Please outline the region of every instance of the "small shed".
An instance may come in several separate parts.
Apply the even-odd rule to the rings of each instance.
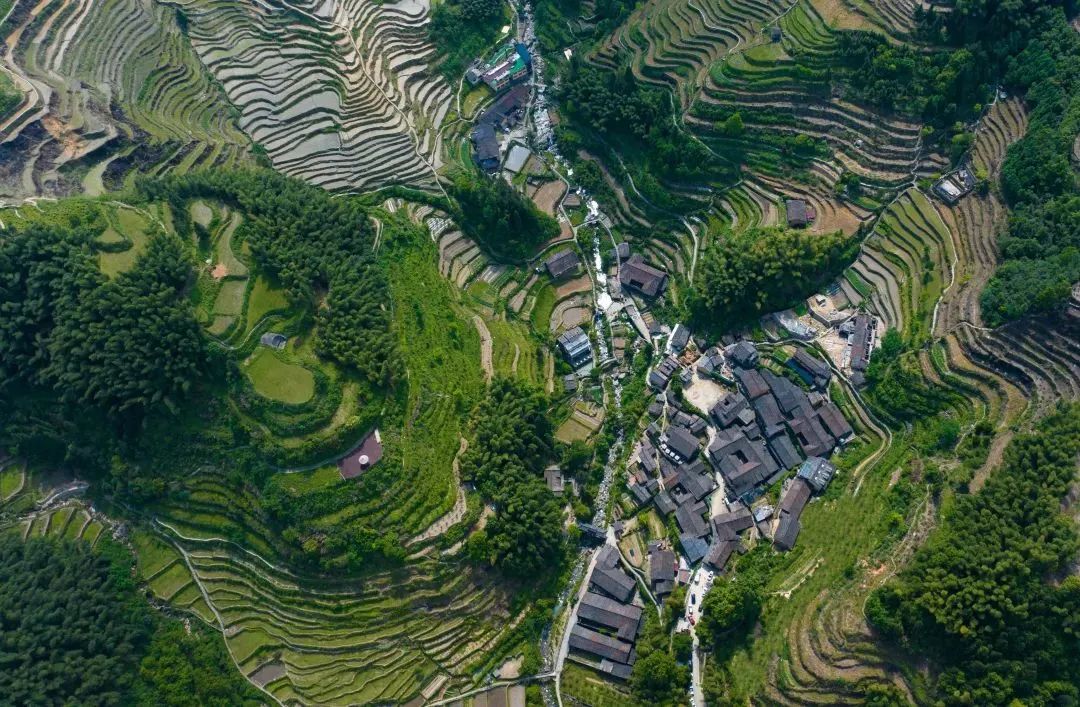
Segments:
[[[786,208],[788,225],[792,227],[804,227],[808,225],[809,220],[807,204],[804,200],[798,199],[790,199],[786,201]]]
[[[284,349],[288,339],[283,334],[271,332],[265,332],[260,338],[260,343],[265,346],[278,350]]]

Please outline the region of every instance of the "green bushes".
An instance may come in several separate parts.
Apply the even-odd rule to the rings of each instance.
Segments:
[[[186,202],[193,198],[217,199],[240,207],[246,217],[234,236],[238,242],[246,240],[258,265],[283,285],[291,302],[307,312],[318,312],[318,351],[375,385],[391,385],[398,358],[386,304],[388,294],[385,277],[371,256],[374,231],[365,211],[353,200],[332,198],[327,192],[268,170],[203,172],[139,182],[139,188],[146,197],[164,199],[172,205],[178,231],[188,226]]]
[[[6,704],[46,704],[245,705],[261,704],[260,694],[237,673],[217,632],[185,631],[181,623],[153,613],[136,591],[132,578],[131,558],[126,549],[106,538],[92,552],[86,542],[33,538],[23,543],[16,534],[0,534],[0,664],[0,691]]]
[[[306,403],[292,404],[264,397],[256,392],[248,376],[236,370],[231,370],[229,375],[231,396],[238,408],[264,425],[275,435],[283,437],[294,437],[313,433],[327,426],[336,411],[342,403],[342,385],[319,368],[310,368],[315,383],[313,397]]]
[[[1076,700],[1080,674],[1080,582],[1073,576],[1058,584],[1047,581],[1067,567],[1080,548],[1075,523],[1060,512],[1062,500],[1076,475],[1076,460],[1080,450],[1080,406],[1061,407],[1032,434],[1017,436],[1007,449],[1003,463],[977,495],[957,497],[955,505],[906,571],[872,595],[867,604],[867,617],[886,638],[899,642],[918,656],[930,656],[941,670],[935,686],[935,700],[945,704],[1011,704],[1015,700],[1034,705],[1067,704]]]
[[[990,69],[974,52],[963,49],[950,52],[928,52],[910,45],[890,43],[882,34],[865,31],[846,31],[838,33],[837,60],[856,100],[890,110],[919,116],[940,127],[971,117],[974,103],[985,103],[989,93]]]
[[[433,5],[428,33],[428,38],[435,46],[442,58],[437,65],[439,72],[449,81],[455,84],[470,62],[485,51],[497,37],[499,30],[507,21],[506,5],[500,0],[444,0]]]

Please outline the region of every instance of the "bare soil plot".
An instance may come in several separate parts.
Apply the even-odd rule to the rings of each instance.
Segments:
[[[566,192],[566,185],[560,179],[543,184],[530,197],[539,209],[545,213],[554,216],[564,193]]]

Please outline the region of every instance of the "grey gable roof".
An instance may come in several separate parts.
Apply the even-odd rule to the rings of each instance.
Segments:
[[[671,449],[684,459],[691,459],[698,451],[698,439],[684,427],[673,426],[668,429],[666,442],[669,448]]]

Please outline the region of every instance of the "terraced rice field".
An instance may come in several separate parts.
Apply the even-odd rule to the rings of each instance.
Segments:
[[[935,333],[941,335],[952,330],[963,322],[978,326],[982,323],[978,302],[979,295],[996,267],[998,251],[997,238],[1007,225],[1007,211],[993,192],[983,195],[972,193],[955,206],[942,209],[956,235],[957,253],[956,284],[943,301]],[[1020,138],[1027,130],[1026,108],[1016,97],[993,103],[980,123],[972,152],[972,165],[994,179],[998,175],[1007,147]]]
[[[864,281],[871,284],[876,290],[870,299],[889,327],[898,329],[911,341],[921,342],[926,339],[942,293],[951,283],[954,254],[951,234],[933,203],[915,189],[910,189],[889,206],[876,225],[873,233],[864,241],[859,257],[851,268]]]
[[[23,106],[0,125],[5,157],[0,193],[20,197],[43,193],[72,193],[84,188],[77,175],[89,168],[91,191],[100,191],[102,181],[115,186],[130,166],[128,156],[136,147],[149,168],[162,170],[233,164],[246,161],[250,142],[240,129],[221,89],[204,69],[181,33],[174,8],[141,0],[48,0],[37,3],[20,0],[1,29],[8,52],[2,61],[22,88],[28,89]]]
[[[646,83],[676,89],[684,107],[710,65],[724,57],[729,51],[752,41],[762,26],[783,12],[791,3],[787,0],[758,0],[748,3],[737,3],[726,0],[651,0],[639,6],[609,38],[590,60],[614,69],[622,52],[629,55],[635,76]]]
[[[406,702],[434,680],[446,681],[450,687],[471,684],[471,666],[485,655],[514,622],[507,609],[510,590],[492,578],[453,563],[420,558],[403,569],[346,580],[300,576],[276,564],[272,547],[274,542],[255,518],[237,512],[234,493],[220,489],[212,479],[200,479],[192,485],[192,503],[159,509],[156,527],[162,541],[148,539],[144,573],[158,592],[198,604],[191,586],[204,598],[215,622],[223,631],[229,648],[245,675],[254,676],[272,665],[281,667],[263,687],[281,701],[299,700],[312,703]],[[243,549],[217,537],[249,537]]]
[[[54,510],[31,514],[25,518],[21,525],[23,538],[34,536],[50,536],[75,540],[84,540],[93,545],[106,530],[104,524],[93,518],[81,505],[69,504]]]
[[[315,388],[314,376],[308,369],[285,360],[278,352],[261,347],[245,364],[247,374],[259,394],[270,399],[294,405],[305,403],[313,397]]]
[[[309,1],[255,9],[216,0],[190,0],[179,4],[189,21],[189,36],[195,51],[239,111],[239,126],[267,152],[276,169],[330,189],[360,190],[398,183],[435,189],[435,170],[439,165],[439,128],[450,106],[451,91],[445,81],[427,69],[434,48],[426,43],[427,4],[414,0],[381,3],[368,0]]]
[[[803,160],[813,180],[801,179],[820,201],[833,202],[832,188],[843,170],[858,176],[865,192],[881,196],[910,181],[912,173],[933,171],[944,163],[940,157],[922,154],[921,125],[880,115],[844,100],[831,91],[827,68],[837,44],[834,30],[810,3],[800,3],[776,22],[783,32],[779,43],[771,43],[763,36],[713,65],[686,117],[687,126],[698,132],[720,154],[735,150],[744,155],[753,172],[769,177],[779,177],[778,155],[761,135],[805,136],[827,146],[832,156],[823,162],[819,157]],[[712,123],[718,116],[738,111],[747,130],[744,138],[734,139],[716,134]],[[850,205],[859,219],[867,214]]]

